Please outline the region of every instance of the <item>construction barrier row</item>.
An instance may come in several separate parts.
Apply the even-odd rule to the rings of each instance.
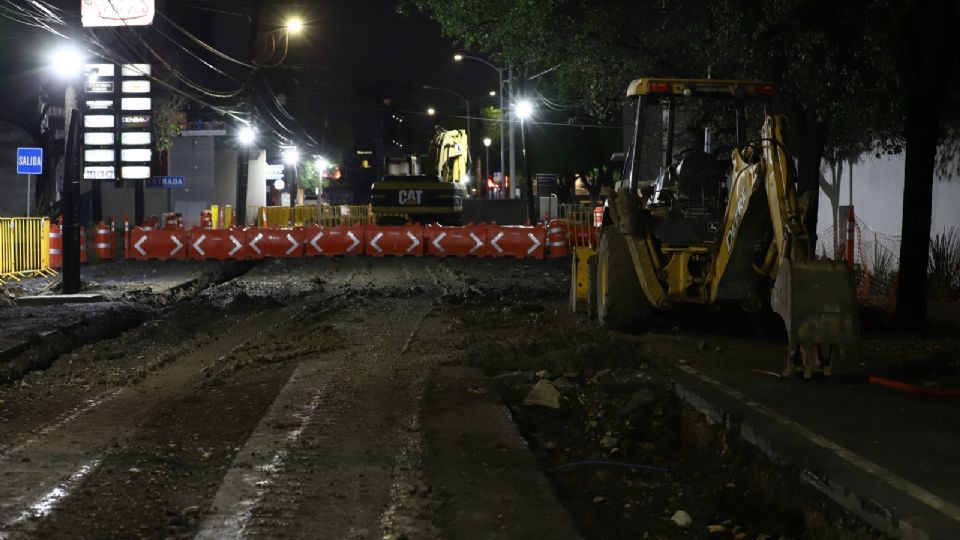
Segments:
[[[505,257],[542,259],[548,256],[564,257],[570,254],[565,241],[548,253],[548,235],[553,234],[555,239],[565,237],[564,224],[558,221],[550,224],[560,230],[551,234],[545,226],[502,226],[494,224],[481,224],[458,227],[413,224],[398,226],[357,225],[331,226],[312,225],[304,227],[280,228],[259,227],[219,229],[215,230],[196,227],[192,229],[148,230],[136,227],[129,233],[127,257],[136,260],[251,260],[275,258],[358,255],[377,257],[431,256],[442,257]]]
[[[568,257],[578,246],[594,245],[598,227],[594,223],[599,214],[590,209],[575,219],[555,219],[544,225],[530,226],[505,226],[483,223],[459,227],[411,224],[399,226],[380,226],[363,223],[290,227],[211,228],[215,222],[205,210],[200,227],[184,230],[182,216],[173,213],[165,214],[162,219],[152,219],[142,227],[131,228],[124,217],[122,256],[117,245],[117,233],[114,224],[101,222],[95,226],[92,242],[97,261],[109,261],[117,257],[138,260],[253,260],[272,258],[360,255],[375,257],[400,256],[526,258],[536,259]],[[48,267],[62,267],[62,237],[58,224],[50,224],[45,251]],[[81,228],[81,263],[87,263],[85,231]],[[341,209],[338,221],[344,222],[350,211]]]
[[[0,285],[10,280],[18,281],[22,278],[54,274],[50,267],[50,225],[48,220],[44,218],[0,218]]]

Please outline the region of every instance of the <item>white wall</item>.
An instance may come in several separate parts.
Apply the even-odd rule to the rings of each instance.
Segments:
[[[834,205],[849,205],[851,200],[849,192],[851,182],[853,187],[853,203],[857,217],[875,231],[891,236],[900,236],[902,224],[902,204],[904,169],[904,154],[877,157],[871,154],[862,156],[858,161],[835,164],[824,164],[821,168],[821,191],[818,218],[818,233],[834,225]],[[936,178],[933,187],[933,206],[931,234],[953,227],[960,227],[960,180]],[[838,201],[831,202],[828,192],[831,186],[836,185],[839,179]]]

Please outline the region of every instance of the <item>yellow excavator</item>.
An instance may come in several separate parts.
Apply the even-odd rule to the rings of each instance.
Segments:
[[[462,223],[463,201],[467,196],[469,151],[466,130],[444,130],[439,127],[430,145],[430,151],[424,167],[430,174],[422,174],[417,156],[402,156],[398,158],[388,158],[385,177],[371,186],[371,207],[378,224],[399,224],[409,221],[425,223],[437,222],[447,225],[458,225]]]
[[[770,113],[775,87],[763,81],[656,78],[641,78],[630,83],[627,94],[635,118],[623,157],[623,174],[609,192],[597,249],[578,249],[574,259],[571,299],[574,304],[590,303],[601,326],[623,331],[641,331],[655,310],[672,310],[686,304],[717,306],[734,303],[747,310],[771,309],[784,320],[788,339],[786,374],[802,373],[808,379],[815,371],[830,375],[832,360],[851,351],[860,334],[851,272],[844,263],[815,259],[803,220],[810,197],[797,195],[795,165],[783,141],[784,118]],[[713,148],[713,130],[706,129],[698,144],[675,153],[679,104],[706,107],[733,113],[735,124],[731,146]],[[747,106],[761,109],[762,126],[758,138],[746,139]],[[642,178],[653,169],[655,178]]]

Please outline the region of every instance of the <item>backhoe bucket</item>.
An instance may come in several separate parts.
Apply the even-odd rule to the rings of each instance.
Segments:
[[[800,261],[783,260],[781,264],[771,295],[771,307],[785,322],[790,344],[850,345],[856,342],[860,336],[855,295],[849,268],[842,262],[822,260]]]

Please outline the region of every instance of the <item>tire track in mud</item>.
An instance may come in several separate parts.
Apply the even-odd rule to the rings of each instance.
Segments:
[[[432,313],[433,297],[390,299],[352,312],[353,318],[341,335],[347,345],[329,355],[303,360],[234,461],[197,536],[204,538],[237,537],[275,537],[280,534],[293,537],[366,538],[377,535],[383,509],[390,503],[398,472],[410,470],[404,455],[410,453],[406,434],[418,428],[409,421],[418,415],[420,395],[408,381],[423,376],[420,370],[408,370],[397,351],[418,332],[425,317]],[[394,318],[395,309],[402,306],[406,314],[421,312],[419,317]]]
[[[204,368],[216,364],[213,358],[224,359],[258,336],[255,330],[272,319],[281,324],[305,310],[315,311],[324,303],[345,295],[347,291],[303,301],[273,312],[271,318],[255,311],[248,314],[241,320],[225,317],[191,329],[201,337],[186,342],[186,346],[162,361],[145,367],[148,374],[133,377],[134,387],[109,389],[64,412],[52,422],[30,428],[0,456],[0,537],[32,536],[33,532],[44,525],[39,520],[52,514],[58,504],[66,506],[78,487],[89,494],[88,486],[99,481],[102,467],[111,463],[126,441],[135,439],[137,430],[148,423],[157,410],[190,396],[192,383],[211,376]],[[226,321],[226,336],[218,336],[203,331]],[[179,315],[189,315],[189,302],[180,307],[188,312]],[[128,342],[127,353],[135,355]],[[142,348],[151,347],[148,338]],[[59,530],[55,523],[49,530]]]

